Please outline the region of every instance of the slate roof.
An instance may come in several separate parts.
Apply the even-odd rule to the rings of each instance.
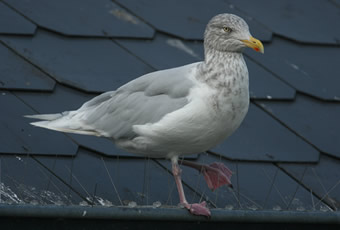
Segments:
[[[190,156],[190,160],[207,163],[220,160],[232,169],[234,189],[221,188],[214,192],[209,190],[199,173],[183,167],[185,190],[189,201],[207,200],[210,206],[230,210],[260,210],[337,211],[340,207],[340,41],[340,1],[304,0],[297,1],[243,0],[100,0],[58,0],[1,0],[0,6],[0,203],[7,204],[134,206],[139,205],[153,205],[159,208],[178,205],[178,197],[168,161],[151,159],[128,153],[116,148],[109,140],[88,136],[60,133],[33,127],[23,115],[39,113],[53,113],[77,108],[84,102],[104,91],[113,90],[123,84],[145,73],[195,62],[203,59],[202,35],[206,24],[211,17],[219,13],[228,12],[240,15],[249,23],[252,34],[264,42],[265,55],[247,49],[245,57],[250,73],[251,104],[249,112],[241,127],[227,140],[206,153]]]

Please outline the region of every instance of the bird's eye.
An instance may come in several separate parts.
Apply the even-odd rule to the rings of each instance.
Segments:
[[[223,31],[226,32],[230,33],[231,31],[232,33],[232,29],[229,27],[223,27]]]

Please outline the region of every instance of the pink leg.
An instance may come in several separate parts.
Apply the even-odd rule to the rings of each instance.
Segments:
[[[221,186],[226,185],[232,187],[232,185],[230,179],[232,175],[232,171],[227,168],[224,164],[219,162],[215,162],[209,165],[205,165],[192,162],[183,160],[181,162],[182,164],[196,169],[203,174],[209,188],[213,191]]]
[[[171,159],[172,163],[172,168],[173,176],[174,176],[178,191],[180,200],[180,203],[186,208],[190,211],[189,212],[195,215],[201,215],[205,216],[210,217],[211,214],[209,209],[206,207],[206,203],[204,200],[202,203],[198,204],[199,203],[189,204],[186,200],[182,184],[181,177],[181,170],[178,164],[178,160],[177,157],[175,157]]]

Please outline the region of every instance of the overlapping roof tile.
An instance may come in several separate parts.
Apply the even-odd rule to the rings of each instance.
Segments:
[[[1,202],[9,204],[16,204],[49,205],[67,205],[78,204],[84,200],[68,185],[69,180],[76,180],[70,176],[70,171],[72,168],[72,162],[66,158],[42,157],[44,165],[39,160],[28,155],[12,156],[6,156],[0,155],[2,179],[1,182],[2,193]],[[57,178],[46,169],[47,166],[56,172],[63,172],[70,177],[68,177],[63,181]]]
[[[328,205],[336,210],[340,210],[340,183],[339,179],[340,177],[339,164],[330,157],[323,155],[321,157],[320,163],[316,165],[310,165],[288,164],[279,164],[286,172],[296,180],[301,181],[301,184],[304,186],[312,193]],[[315,203],[319,205],[320,201],[317,201]]]
[[[204,58],[202,50],[203,48],[202,43],[195,42],[189,43],[173,37],[157,33],[153,40],[141,40],[133,39],[128,40],[120,39],[115,41],[129,51],[134,54],[157,70],[176,67],[180,65],[190,64],[191,63],[200,61]],[[170,58],[175,57],[177,58]]]
[[[338,86],[340,83],[340,79],[339,77],[340,71],[337,67],[340,56],[340,47],[336,46],[304,45],[300,45],[294,42],[279,38],[275,38],[270,44],[266,45],[266,55],[256,55],[252,52],[247,51],[247,55],[281,79],[299,91],[325,100],[339,100],[340,96],[340,92]]]
[[[319,152],[273,118],[255,105],[251,104],[247,115],[240,127],[234,134],[225,141],[213,148],[212,151],[232,160],[251,160],[258,161],[281,162],[317,162],[319,158]]]
[[[151,68],[146,65],[135,57],[124,50],[109,39],[93,38],[74,38],[66,37],[50,32],[43,30],[39,30],[33,38],[29,37],[3,36],[0,39],[10,47],[50,75],[59,82],[89,92],[102,92],[114,89],[143,74],[151,71]]]
[[[286,100],[290,100],[294,99],[296,91],[295,89],[284,82],[272,73],[256,63],[251,59],[245,57],[250,77],[249,76],[250,97],[253,99],[265,99],[272,100],[270,99]]]
[[[172,179],[172,175],[151,159],[122,159],[118,157],[110,158],[100,156],[90,151],[84,149],[80,149],[76,157],[72,160],[72,164],[70,168],[66,168],[63,163],[66,158],[60,158],[54,159],[56,163],[49,159],[37,156],[37,160],[47,167],[49,172],[53,172],[60,180],[62,180],[75,191],[79,191],[80,195],[87,204],[93,204],[106,206],[119,205],[131,205],[134,203],[137,205],[151,205],[157,201],[164,205],[177,205],[177,191],[172,189],[174,185],[174,181],[169,182],[166,178]],[[189,198],[199,200],[195,193],[186,186],[185,190]],[[62,192],[67,195],[68,190]],[[145,181],[149,181],[146,186]]]
[[[26,90],[48,91],[52,91],[55,85],[55,81],[36,67],[31,64],[20,57],[2,44],[0,44],[0,89]]]
[[[214,16],[220,13],[233,13],[244,17],[249,24],[253,35],[264,41],[268,41],[271,39],[272,33],[249,17],[247,17],[227,2],[222,0],[214,0],[210,1],[198,0],[167,0],[163,1],[151,0],[117,0],[117,2],[155,27],[159,31],[165,32],[179,37],[184,39],[195,40],[202,40],[205,27],[207,22]]]
[[[34,110],[24,103],[12,93],[7,91],[0,91],[0,105],[1,109],[0,120],[1,130],[0,134],[1,138],[0,153],[3,154],[30,154],[53,155],[73,155],[76,153],[78,146],[64,134],[51,131],[43,131],[35,128],[29,124],[29,120],[22,117],[26,115],[36,114]]]
[[[340,158],[340,124],[338,121],[340,114],[340,103],[336,102],[325,102],[303,95],[298,95],[294,102],[282,101],[273,103],[269,101],[262,101],[257,103],[291,129],[295,131],[298,135],[302,137],[321,151],[321,152]]]
[[[331,1],[315,0],[311,1],[307,0],[294,1],[286,0],[277,1],[265,0],[254,1],[248,0],[228,0],[239,9],[253,17],[259,22],[268,28],[274,33],[299,42],[308,43],[335,44],[340,44],[340,29],[336,24],[340,19],[340,9],[334,6]],[[328,12],[325,15],[324,12]]]
[[[41,27],[66,35],[76,36],[105,37],[130,37],[149,38],[153,36],[154,30],[143,22],[120,7],[110,0],[99,0],[95,1],[87,0],[74,0],[70,1],[66,0],[52,1],[39,0],[31,1],[9,0],[5,0],[6,3],[37,24]]]
[[[16,12],[1,1],[0,4],[0,34],[12,34],[27,35],[33,35],[36,29],[36,25],[34,24],[18,13]]]

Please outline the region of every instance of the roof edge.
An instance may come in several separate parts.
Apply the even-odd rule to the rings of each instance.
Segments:
[[[25,217],[48,218],[83,219],[101,219],[124,220],[163,220],[167,221],[171,220],[190,221],[227,222],[258,223],[281,223],[322,224],[336,224],[340,225],[340,211],[333,212],[311,211],[281,211],[259,210],[255,211],[249,210],[233,210],[211,209],[211,219],[203,217],[194,216],[185,210],[176,207],[172,208],[157,208],[150,206],[138,206],[133,208],[116,206],[112,207],[94,206],[67,206],[45,205],[16,205],[0,204],[0,217]]]

